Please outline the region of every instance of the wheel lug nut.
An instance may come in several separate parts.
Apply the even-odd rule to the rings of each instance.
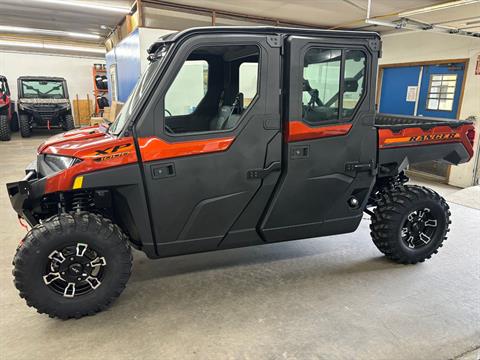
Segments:
[[[72,257],[69,259],[72,261],[75,259]]]
[[[83,279],[80,277],[77,278],[79,281]]]

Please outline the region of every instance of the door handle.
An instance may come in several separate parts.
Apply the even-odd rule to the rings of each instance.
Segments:
[[[350,162],[345,164],[345,171],[348,172],[362,172],[369,171],[372,175],[376,175],[376,170],[374,166],[373,162],[365,163]]]
[[[262,179],[269,175],[270,173],[281,170],[281,163],[279,162],[272,162],[267,168],[261,169],[256,169],[248,170],[247,173],[247,179]]]
[[[151,175],[153,179],[158,179],[170,177],[175,176],[175,168],[173,163],[169,163],[167,164],[162,164],[156,165],[151,167]]]

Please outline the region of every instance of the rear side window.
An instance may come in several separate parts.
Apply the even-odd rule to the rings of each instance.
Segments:
[[[303,92],[302,97],[303,117],[307,122],[316,123],[320,121],[325,121],[338,119],[338,94],[340,90],[341,51],[341,50],[318,49],[314,48],[308,51],[305,57],[305,64],[303,76]]]
[[[253,100],[257,93],[258,77],[258,62],[245,62],[239,65],[239,92],[243,94],[243,107],[247,108]]]
[[[365,76],[366,60],[365,54],[359,50],[351,50],[312,48],[305,53],[302,90],[302,116],[304,121],[313,124],[320,124],[325,122],[350,120],[364,93],[365,86],[364,81]]]
[[[347,50],[345,53],[345,72],[344,79],[343,106],[343,119],[350,119],[356,107],[363,95],[364,91],[364,85],[366,62],[365,54],[359,50]]]

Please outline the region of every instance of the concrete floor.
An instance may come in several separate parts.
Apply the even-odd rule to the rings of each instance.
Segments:
[[[34,157],[36,146],[44,139],[40,135],[24,141],[16,136],[10,143],[0,143],[0,303],[0,359],[92,359],[432,359],[479,359],[480,333],[480,211],[457,204],[451,204],[453,224],[449,238],[439,254],[426,263],[414,266],[396,265],[384,259],[370,240],[367,220],[352,234],[150,261],[139,252],[135,253],[134,270],[127,289],[110,309],[93,317],[67,321],[53,320],[27,307],[12,284],[11,260],[17,245],[26,232],[18,224],[3,187],[6,182],[20,179],[25,165]],[[445,188],[453,193],[457,189]]]

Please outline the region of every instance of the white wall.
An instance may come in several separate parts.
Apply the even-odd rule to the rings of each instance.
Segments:
[[[94,63],[105,63],[104,59],[54,55],[48,55],[28,53],[8,52],[0,50],[0,74],[6,76],[13,95],[13,99],[17,101],[17,78],[24,75],[53,76],[64,77],[67,81],[68,90],[72,101],[75,97],[77,93],[80,99],[86,99],[87,93],[93,100],[93,89],[92,68]]]
[[[468,69],[465,78],[465,84],[463,100],[461,107],[460,118],[465,119],[473,115],[477,118],[476,125],[477,137],[475,141],[478,150],[480,126],[480,75],[475,75],[475,69],[477,58],[480,54],[480,39],[471,37],[435,33],[423,31],[388,34],[383,36],[383,54],[379,64],[387,64],[452,59],[469,59]],[[473,185],[475,165],[479,155],[477,151],[470,163],[452,167],[449,178],[449,183],[456,186],[465,187]]]

